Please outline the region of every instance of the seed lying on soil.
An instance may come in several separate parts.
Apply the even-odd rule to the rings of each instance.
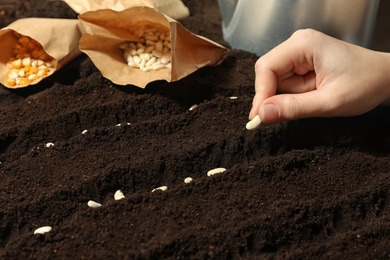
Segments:
[[[170,37],[169,32],[163,32],[153,28],[147,29],[140,29],[135,32],[135,36],[139,37],[139,42],[123,42],[118,47],[124,51],[123,58],[127,62],[128,66],[140,69],[144,72],[147,72],[152,70],[154,71],[166,68],[171,69],[171,65],[172,57]]]
[[[256,115],[253,119],[246,124],[246,129],[249,130],[254,130],[258,128],[261,124],[261,121],[259,115]]]
[[[125,198],[125,197],[122,191],[121,190],[117,190],[114,195],[114,199],[116,200],[120,200]]]
[[[151,191],[154,192],[158,190],[165,191],[169,188],[166,186],[163,186],[156,188]]]
[[[237,99],[237,97],[235,96],[231,96],[230,99],[233,100]]]
[[[45,147],[50,148],[48,147],[53,147],[54,145],[54,143],[48,142],[50,143],[46,143]]]
[[[184,182],[187,184],[191,182],[192,182],[193,179],[190,177],[188,177],[184,179]]]
[[[88,206],[92,208],[98,208],[102,206],[102,204],[96,202],[91,200],[88,201]]]
[[[207,173],[207,176],[210,176],[221,173],[227,170],[224,168],[216,168],[211,170],[210,169]]]
[[[15,34],[17,41],[13,47],[13,56],[7,63],[8,68],[10,69],[5,80],[5,84],[10,87],[26,86],[30,84],[34,81],[43,77],[49,74],[49,72],[53,71],[56,66],[56,60],[54,59],[45,52],[41,44],[29,37],[16,33]]]
[[[82,133],[84,135],[89,131],[87,130],[83,130]]]
[[[34,234],[43,234],[51,231],[53,229],[49,226],[42,226],[44,227],[37,228],[34,232]]]
[[[189,109],[190,111],[194,110],[199,106],[195,104],[196,105],[192,105]]]

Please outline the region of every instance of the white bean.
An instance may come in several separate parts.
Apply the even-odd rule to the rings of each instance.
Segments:
[[[89,200],[87,204],[89,207],[94,208],[98,208],[102,206],[102,204],[96,202],[91,200]]]
[[[159,40],[158,36],[152,35],[146,35],[144,36],[145,40],[149,40],[157,42]]]
[[[195,104],[196,105],[192,105],[189,109],[190,111],[194,110],[199,106]]]
[[[163,55],[163,53],[155,49],[155,50],[152,51],[152,54],[158,58],[161,58]]]
[[[161,58],[161,60],[160,58],[162,64],[169,64],[167,63],[171,62],[172,55],[170,54],[172,53],[166,53],[168,54],[164,54]]]
[[[163,46],[164,48],[163,43],[162,41],[158,41],[155,45],[156,50],[162,52],[163,50]]]
[[[139,54],[141,54],[145,52],[145,48],[140,48],[138,49],[137,49],[136,53]]]
[[[152,67],[152,69],[156,71],[157,70],[159,70],[165,68],[165,65],[163,64],[154,64]]]
[[[83,130],[82,133],[84,135],[89,131],[87,130]]]
[[[210,169],[207,173],[207,176],[210,176],[221,173],[227,170],[224,168],[216,168],[211,170]]]
[[[51,231],[53,229],[49,226],[42,226],[44,227],[37,228],[34,232],[34,234],[43,234]]]
[[[47,147],[47,148],[55,146],[54,145],[54,143],[48,142],[48,144],[47,142],[45,146]]]
[[[114,199],[116,200],[120,200],[125,198],[125,197],[122,191],[121,190],[117,190],[114,195]]]
[[[124,49],[128,48],[129,45],[128,42],[124,42],[120,44],[119,47],[119,48],[124,50]]]
[[[143,60],[148,61],[149,61],[151,57],[150,56],[148,53],[143,53],[138,56]]]
[[[259,115],[256,115],[253,119],[246,124],[246,129],[249,130],[254,130],[258,128],[261,124],[261,121]]]
[[[151,46],[146,47],[145,52],[146,53],[150,53],[154,50],[154,46],[153,45]]]
[[[187,184],[191,182],[192,182],[193,179],[190,177],[188,177],[184,179],[184,182]]]
[[[166,186],[163,186],[156,188],[151,191],[154,192],[158,190],[165,191],[169,188]]]

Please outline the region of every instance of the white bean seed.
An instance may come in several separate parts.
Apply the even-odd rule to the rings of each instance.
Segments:
[[[171,62],[172,55],[170,54],[172,53],[166,53],[168,54],[164,54],[161,58],[161,60],[160,58],[162,64],[169,64],[167,63]]]
[[[152,70],[152,67],[150,66],[146,66],[140,70],[144,71],[142,72],[147,72]]]
[[[192,182],[193,179],[190,177],[188,177],[184,179],[184,182],[187,184],[191,182]]]
[[[42,226],[44,227],[37,228],[34,232],[34,234],[43,234],[51,231],[53,229],[49,226]]]
[[[94,208],[98,208],[102,206],[102,204],[96,202],[91,200],[89,200],[87,204],[89,207]]]
[[[155,46],[156,44],[156,42],[151,40],[146,40],[145,43],[150,46]]]
[[[148,61],[149,61],[151,57],[150,56],[148,53],[143,53],[138,56],[143,60]]]
[[[196,105],[192,105],[189,109],[190,111],[194,110],[199,106],[195,104]]]
[[[54,145],[54,143],[49,142],[47,143],[46,143],[45,147],[50,148],[48,147],[53,147]]]
[[[146,64],[147,67],[149,67],[153,65],[155,63],[156,63],[157,60],[156,57],[152,57]]]
[[[246,129],[249,130],[254,130],[256,129],[260,126],[261,122],[259,115],[256,115],[253,119],[246,124]]]
[[[164,48],[163,43],[162,41],[158,41],[155,45],[156,50],[160,51],[161,53],[163,50],[163,46]]]
[[[89,131],[87,130],[83,130],[82,133],[84,135]]]
[[[152,69],[156,71],[157,70],[159,70],[165,68],[165,65],[163,64],[154,64],[152,67]]]
[[[156,188],[151,191],[154,192],[158,190],[165,191],[169,188],[166,186],[163,186]]]
[[[153,45],[151,46],[146,47],[145,52],[146,53],[151,53],[154,49],[155,48]]]
[[[216,168],[211,170],[210,169],[207,173],[207,176],[210,176],[221,173],[227,170],[224,168]]]
[[[124,50],[124,49],[128,48],[129,45],[128,42],[124,42],[120,44],[119,47],[119,48]]]
[[[162,57],[163,53],[155,49],[152,51],[152,53],[155,57],[160,58]]]
[[[144,38],[145,40],[149,40],[157,42],[159,40],[158,36],[152,35],[145,35]]]
[[[117,190],[114,195],[114,199],[116,200],[120,200],[125,198],[125,197],[122,191],[121,190]]]

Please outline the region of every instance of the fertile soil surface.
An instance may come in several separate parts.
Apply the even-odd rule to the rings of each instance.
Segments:
[[[308,119],[262,126],[257,131],[247,131],[245,127],[254,91],[254,66],[257,56],[243,51],[233,50],[220,66],[201,69],[176,83],[155,82],[142,89],[132,86],[117,86],[104,78],[88,58],[83,54],[40,84],[17,90],[0,88],[0,259],[130,259],[243,258],[338,259],[342,258],[385,259],[390,258],[390,108],[379,107],[364,115],[350,118]],[[6,1],[0,9],[0,26],[4,27],[18,18],[35,16],[44,17],[77,18],[76,14],[62,1]],[[225,45],[221,31],[221,18],[216,0],[190,1],[184,3],[191,9],[191,16],[180,21],[189,30]],[[37,227],[52,226],[51,232],[41,235],[32,234]],[[219,167],[227,168],[225,172],[208,178],[207,171]],[[123,190],[126,199],[114,201],[114,192]],[[86,204],[90,200],[102,203],[101,208],[91,208]],[[150,192],[159,186],[167,186],[169,190]],[[194,180],[187,185],[183,180],[191,176]],[[188,110],[196,103],[197,109]],[[55,146],[45,147],[50,141]]]

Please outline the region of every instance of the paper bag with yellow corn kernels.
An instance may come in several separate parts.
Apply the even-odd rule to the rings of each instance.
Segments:
[[[192,33],[186,29],[179,23],[156,9],[143,6],[130,8],[119,12],[107,9],[87,12],[78,16],[81,23],[82,36],[80,40],[80,50],[87,54],[103,75],[114,83],[120,85],[133,85],[143,88],[150,82],[158,80],[165,80],[169,82],[176,81],[192,73],[202,67],[216,65],[220,63],[226,56],[229,50],[221,45],[206,38]]]
[[[0,30],[0,83],[9,88],[21,88],[36,84],[53,73],[81,53],[78,45],[81,34],[78,27],[79,21],[75,19],[28,18],[17,20],[8,26]]]

